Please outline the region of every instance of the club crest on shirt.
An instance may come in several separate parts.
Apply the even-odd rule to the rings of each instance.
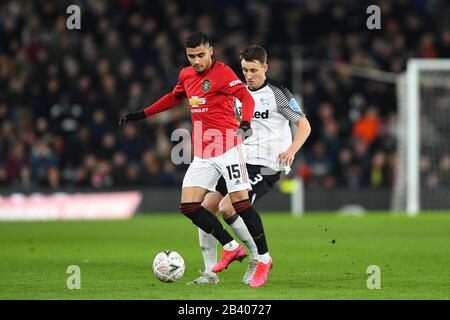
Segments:
[[[261,98],[260,101],[264,107],[269,107],[270,103],[270,100],[269,99]]]
[[[296,111],[297,112],[301,112],[301,110],[298,104],[294,98],[290,98],[292,99],[290,100],[289,104],[292,110]]]
[[[211,87],[211,81],[207,79],[205,79],[204,81],[203,79],[202,86],[202,90],[205,94]]]

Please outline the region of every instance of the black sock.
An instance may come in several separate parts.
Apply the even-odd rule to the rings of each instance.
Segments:
[[[223,220],[229,225],[233,224],[239,216],[238,214],[234,214],[234,215],[228,218],[224,218]]]
[[[233,206],[237,214],[241,216],[245,223],[256,245],[258,250],[258,254],[262,255],[268,252],[268,248],[264,232],[263,224],[260,216],[256,210],[252,206],[249,199],[244,200],[233,203]]]
[[[182,203],[180,206],[180,211],[187,217],[191,220],[193,224],[194,224],[205,232],[214,236],[222,245],[222,246],[232,241],[233,239],[229,233],[224,229],[222,225],[216,216],[206,209],[200,205],[200,202],[193,202],[191,203]]]

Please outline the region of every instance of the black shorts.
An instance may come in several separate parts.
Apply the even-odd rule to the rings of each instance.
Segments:
[[[249,197],[252,203],[256,202],[272,189],[280,179],[280,171],[275,171],[266,167],[258,165],[246,164],[247,169],[252,190],[249,191]],[[221,175],[218,181],[216,187],[216,191],[220,192],[224,198],[228,193],[225,180]]]

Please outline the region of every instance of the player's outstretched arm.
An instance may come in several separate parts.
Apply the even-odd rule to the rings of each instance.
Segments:
[[[184,89],[182,77],[183,69],[179,75],[179,80],[173,91],[167,94],[161,98],[156,102],[143,110],[131,113],[125,116],[119,121],[119,125],[125,124],[130,121],[138,121],[157,113],[159,113],[178,105],[186,98],[186,93]]]
[[[177,96],[171,92],[160,99],[152,105],[143,110],[127,114],[119,120],[119,125],[125,124],[131,121],[138,121],[157,113],[162,112],[175,106],[181,103],[184,97],[182,96]]]

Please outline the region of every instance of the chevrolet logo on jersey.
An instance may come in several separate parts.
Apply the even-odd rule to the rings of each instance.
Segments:
[[[204,98],[200,98],[197,96],[192,96],[189,100],[189,102],[190,106],[195,107],[199,107],[199,105],[204,105],[206,103],[206,99]]]

